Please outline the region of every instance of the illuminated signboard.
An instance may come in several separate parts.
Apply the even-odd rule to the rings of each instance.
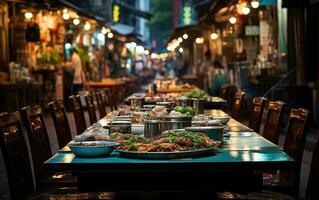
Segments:
[[[118,4],[114,4],[113,6],[113,10],[112,14],[114,15],[112,15],[113,21],[114,23],[118,23],[120,19],[120,6]]]
[[[191,6],[184,6],[183,11],[183,24],[186,24],[187,25],[192,23],[192,10]]]

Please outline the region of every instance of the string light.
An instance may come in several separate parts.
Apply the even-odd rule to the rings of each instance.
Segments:
[[[244,15],[248,15],[250,12],[250,8],[246,7],[244,7],[242,8],[242,12]]]
[[[231,24],[235,24],[237,21],[236,17],[231,17],[229,20],[229,21]]]
[[[113,39],[113,35],[114,36],[112,32],[109,32],[107,35],[107,37],[111,39],[112,37]]]
[[[106,28],[107,27],[102,27],[102,28],[101,32],[106,35],[106,34],[110,32],[110,29]]]
[[[74,18],[76,19],[73,19],[73,24],[75,25],[79,25],[80,24],[80,20],[78,18]]]
[[[218,34],[216,33],[212,33],[211,35],[211,39],[214,40],[216,40],[218,38]]]
[[[31,19],[33,16],[34,15],[30,12],[26,12],[24,15],[26,19]]]
[[[185,39],[188,39],[188,34],[184,33],[186,34],[183,34],[183,37],[182,35],[183,39],[187,40]]]
[[[66,13],[63,13],[63,19],[66,20],[70,19],[70,14],[68,12],[64,12]]]
[[[257,9],[259,6],[259,1],[254,0],[254,1],[251,2],[251,4],[252,8]]]
[[[199,44],[203,44],[204,42],[204,38],[202,37],[197,37],[195,40],[196,43]]]
[[[149,55],[150,53],[150,51],[146,49],[144,52],[145,55]]]
[[[89,22],[85,22],[84,29],[87,31],[91,29],[91,26]]]
[[[183,41],[182,37],[179,37],[178,40],[179,44],[180,43]]]
[[[183,53],[183,48],[179,48],[178,51],[181,53]]]

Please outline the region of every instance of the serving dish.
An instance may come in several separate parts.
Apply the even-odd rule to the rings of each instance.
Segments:
[[[115,147],[119,145],[118,143],[110,141],[87,141],[83,142],[70,142],[68,145],[70,148],[73,154],[74,154],[79,157],[102,157],[109,156],[115,148]]]
[[[223,125],[225,125],[229,122],[230,118],[230,116],[225,116],[227,115],[223,116],[214,116],[213,119],[216,120],[220,120]]]
[[[118,150],[120,156],[123,157],[139,159],[174,159],[191,158],[202,157],[214,155],[216,153],[217,149],[216,147],[211,147],[209,148],[190,151],[174,152],[138,152],[134,151]]]
[[[189,132],[185,131],[169,130],[171,131],[166,131],[162,134],[156,137],[152,138],[146,138],[141,136],[122,134],[119,133],[111,135],[111,140],[115,141],[119,143],[117,150],[120,156],[132,158],[143,159],[168,159],[185,158],[189,158],[212,155],[217,148],[219,143],[215,141],[208,138],[205,134],[201,133]]]

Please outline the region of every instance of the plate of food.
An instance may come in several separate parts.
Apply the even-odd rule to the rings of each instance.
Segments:
[[[116,133],[111,135],[111,139],[119,144],[116,149],[121,157],[133,158],[138,159],[168,159],[191,158],[215,155],[218,143],[213,140],[209,138],[204,134],[200,133],[184,131],[177,131],[171,130],[163,133],[159,136],[151,139],[145,138],[141,136]]]
[[[110,155],[115,148],[115,147],[119,145],[118,143],[111,141],[87,141],[83,142],[70,142],[68,145],[73,153],[78,157],[105,157]]]

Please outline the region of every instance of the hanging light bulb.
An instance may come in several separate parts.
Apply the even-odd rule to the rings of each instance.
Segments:
[[[73,19],[73,24],[75,25],[79,25],[80,24],[80,20],[78,18],[74,18],[76,19]]]
[[[147,55],[151,54],[150,53],[150,51],[146,49],[145,51],[144,49],[144,54]]]
[[[248,7],[244,7],[242,8],[242,12],[244,15],[248,15],[250,12],[250,8]]]
[[[28,18],[28,20],[32,18],[33,16],[34,15],[30,12],[26,12],[24,15],[27,20]]]
[[[254,0],[250,2],[252,3],[251,4],[252,8],[257,9],[259,6],[259,1],[255,0]]]
[[[183,34],[183,37],[182,35],[183,39],[187,40],[185,39],[188,39],[188,34],[184,33],[186,34]]]
[[[107,28],[103,26],[101,30],[101,32],[105,35],[108,33]]]
[[[63,18],[64,20],[68,20],[70,18],[70,14],[68,12],[64,12],[66,13],[63,13]]]
[[[89,22],[85,22],[84,29],[87,31],[91,29],[91,26]]]
[[[204,42],[204,38],[202,37],[197,37],[195,40],[196,43],[199,44],[203,44]]]
[[[214,32],[214,33],[211,34],[211,38],[212,40],[216,40],[218,38],[218,34]]]
[[[112,32],[109,32],[107,35],[107,37],[111,39],[112,37],[113,39],[113,35],[114,36]]]
[[[237,22],[237,18],[235,17],[231,17],[229,20],[229,21],[231,24],[235,24]]]

